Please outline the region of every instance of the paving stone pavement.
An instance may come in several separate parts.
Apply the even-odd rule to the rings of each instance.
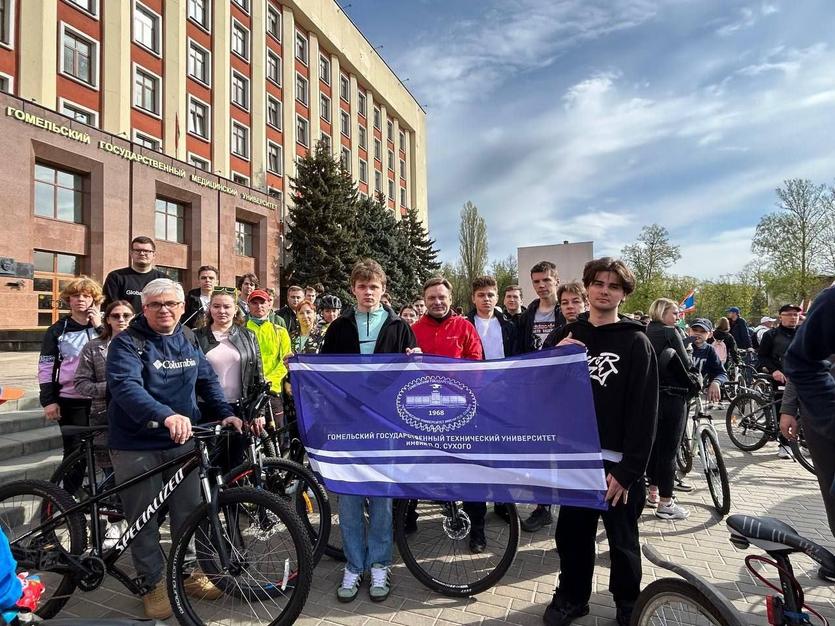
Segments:
[[[317,568],[311,593],[299,623],[308,626],[334,624],[350,626],[376,626],[387,622],[412,626],[444,626],[448,624],[511,624],[527,626],[541,623],[541,615],[551,598],[559,565],[554,546],[553,527],[531,534],[522,533],[518,554],[506,577],[490,591],[468,599],[446,598],[430,591],[415,580],[400,561],[395,564],[392,596],[384,603],[371,604],[364,589],[358,601],[348,604],[337,603],[334,590],[341,579],[342,564],[325,557]],[[756,583],[743,565],[746,554],[763,554],[754,548],[742,552],[729,543],[726,525],[714,512],[705,481],[694,472],[691,476],[697,490],[689,494],[679,494],[679,502],[692,511],[688,520],[673,522],[657,519],[647,510],[641,520],[641,540],[652,544],[663,554],[690,567],[720,587],[753,624],[765,624],[764,587]],[[802,534],[835,552],[835,542],[826,525],[823,507],[814,477],[793,461],[777,459],[774,443],[755,453],[743,453],[734,448],[722,431],[720,437],[730,477],[733,503],[731,512],[774,516],[794,526]],[[142,604],[109,578],[101,589],[88,593],[77,592],[60,616],[97,617],[141,616]],[[608,545],[601,524],[597,541],[598,558],[590,614],[574,623],[589,626],[614,624],[615,608],[607,590],[609,573]],[[816,579],[817,565],[803,554],[791,559],[809,604],[835,623],[835,588]],[[644,584],[671,574],[644,561]],[[716,425],[723,431],[723,422]]]

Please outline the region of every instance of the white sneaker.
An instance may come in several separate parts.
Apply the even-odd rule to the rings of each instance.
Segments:
[[[115,546],[128,527],[126,520],[122,520],[114,523],[108,523],[102,547],[103,550],[109,550]]]
[[[791,459],[792,456],[788,449],[783,445],[778,445],[778,458],[783,459]]]
[[[688,519],[690,512],[677,504],[673,499],[667,505],[659,503],[659,504],[654,514],[661,519],[674,520],[679,520]]]

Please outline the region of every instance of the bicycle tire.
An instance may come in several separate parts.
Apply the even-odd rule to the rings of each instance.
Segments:
[[[309,538],[303,525],[289,505],[269,492],[250,488],[221,489],[217,498],[218,514],[224,534],[222,540],[231,551],[234,566],[225,570],[213,553],[218,548],[210,530],[210,513],[208,504],[201,505],[185,521],[181,532],[174,538],[168,562],[167,583],[173,610],[179,622],[187,626],[210,626],[227,622],[231,613],[223,610],[236,601],[242,604],[230,606],[237,620],[254,625],[284,626],[292,624],[302,611],[310,590],[314,566]],[[195,546],[198,566],[222,595],[215,600],[194,599],[185,592],[186,573],[184,569],[192,539]],[[288,542],[289,546],[275,561],[268,561],[260,552],[261,544],[273,539]],[[290,594],[283,608],[276,604],[274,612],[269,611],[275,602]],[[262,573],[259,568],[277,562],[274,570]],[[220,614],[209,617],[202,616],[202,612],[215,613],[222,603]],[[246,618],[241,617],[247,608],[256,613]],[[282,555],[289,548],[289,557]]]
[[[801,466],[812,474],[816,474],[813,460],[806,442],[802,424],[802,420],[799,420],[798,438],[790,442],[790,446],[795,459]]]
[[[511,566],[518,548],[519,534],[519,521],[515,505],[506,503],[510,523],[506,524],[504,520],[487,519],[495,516],[488,511],[485,517],[485,529],[488,537],[487,546],[496,545],[496,535],[500,538],[506,534],[506,542],[493,560],[488,551],[478,554],[470,554],[467,548],[459,552],[459,544],[469,541],[469,528],[465,529],[467,533],[452,537],[457,532],[451,528],[444,507],[458,506],[458,503],[440,503],[425,501],[418,501],[417,531],[407,535],[405,531],[409,500],[397,500],[394,511],[394,536],[400,554],[407,568],[420,582],[435,592],[452,597],[468,597],[488,590],[500,580]],[[432,535],[437,535],[452,548],[451,557],[462,562],[453,564],[442,562],[441,551],[432,546],[425,553],[416,551],[421,538],[431,540]],[[470,562],[477,569],[484,569],[488,560],[492,561],[492,566],[486,575],[463,581],[448,581],[441,577],[442,573],[462,572],[463,563]]]
[[[682,434],[676,453],[676,464],[677,468],[682,475],[686,475],[692,470],[693,464],[693,458],[690,431],[692,427],[692,420],[690,416],[690,407],[688,404],[688,409],[685,418],[686,422]]]
[[[23,559],[16,549],[24,549],[36,544],[42,547],[57,544],[63,552],[79,557],[85,552],[87,543],[86,520],[81,512],[64,517],[65,533],[60,534],[57,528],[29,535],[25,543],[18,543],[16,537],[47,521],[54,510],[63,513],[77,503],[71,495],[48,481],[34,480],[23,480],[0,486],[0,529],[7,537],[17,562],[17,572],[25,571],[40,575],[45,587],[36,615],[43,619],[52,618],[61,610],[77,587],[77,581],[71,572],[52,572],[38,569],[35,563]],[[47,504],[45,510],[33,511],[32,525],[24,524],[21,516],[26,516],[25,505],[22,499],[15,504],[14,498],[19,498],[31,495]]]
[[[305,527],[311,540],[314,565],[318,563],[327,546],[331,527],[331,509],[328,494],[310,470],[295,462],[281,458],[263,458],[261,462],[266,482],[263,486],[271,493],[291,504]],[[258,468],[254,464],[247,462],[230,471],[224,478],[224,482],[231,487],[250,486],[248,478]],[[318,519],[313,515],[318,510]],[[315,503],[315,509],[310,508]]]
[[[339,562],[347,562],[342,546],[341,533],[341,526],[339,522],[338,510],[339,504],[339,494],[328,492],[331,505],[332,514],[330,532],[324,551],[325,555]]]
[[[700,433],[700,439],[705,451],[705,465],[704,470],[710,494],[717,512],[722,516],[729,512],[731,499],[729,481],[726,468],[719,444],[713,432],[704,428]]]
[[[726,430],[733,444],[741,450],[750,452],[762,448],[771,438],[767,429],[769,421],[768,406],[760,395],[755,393],[740,393],[730,404],[726,413]],[[762,433],[758,438],[748,434],[749,432]],[[749,437],[749,440],[744,440],[739,437]]]
[[[718,607],[713,604],[703,593],[690,582],[676,578],[661,578],[650,583],[638,596],[633,611],[631,626],[654,626],[659,623],[672,624],[680,623],[689,626],[699,623],[712,624],[716,626],[730,626],[731,622]],[[692,607],[694,613],[703,618],[703,622],[698,622],[694,619],[676,622],[675,617],[682,614],[687,606]],[[664,614],[660,617],[657,616],[658,610],[673,603],[681,607]]]

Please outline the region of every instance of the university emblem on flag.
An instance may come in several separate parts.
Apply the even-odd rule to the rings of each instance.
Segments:
[[[450,432],[461,428],[470,422],[477,412],[477,402],[475,396],[470,388],[457,380],[441,376],[425,376],[416,379],[402,387],[396,397],[396,406],[399,417],[411,427],[424,432],[437,433]]]

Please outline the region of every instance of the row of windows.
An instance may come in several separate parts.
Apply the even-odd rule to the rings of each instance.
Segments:
[[[98,42],[88,38],[65,23],[62,27],[62,73],[94,87],[98,86]],[[147,69],[134,66],[134,106],[156,116],[161,116],[161,78]],[[134,18],[134,37],[142,46],[158,53],[160,41],[160,16],[137,2]],[[211,53],[195,41],[189,39],[187,69],[189,75],[207,86],[211,86]],[[232,69],[231,88],[231,102],[248,112],[250,106],[250,79]],[[237,22],[233,20],[233,50],[248,58],[249,54],[249,32]],[[280,56],[268,49],[266,62],[267,78],[280,86],[282,81]],[[309,84],[306,78],[296,73],[296,100],[309,107]],[[66,113],[86,123],[95,122],[95,114],[76,108]],[[331,122],[330,99],[323,93],[320,97],[321,116]],[[350,84],[347,76],[340,74],[340,98],[350,100]],[[341,111],[341,132],[350,137],[350,121],[348,113]],[[321,70],[326,82],[330,82],[330,60],[321,55]],[[297,54],[307,55],[307,39],[298,32]],[[366,96],[361,90],[358,94],[358,111],[365,116]],[[374,107],[373,126],[380,130],[382,114],[379,107]],[[394,123],[387,119],[387,139],[394,142]],[[367,149],[365,128],[360,128],[360,146]],[[400,150],[405,151],[405,132],[399,131]],[[3,18],[3,8],[8,0],[0,0],[0,24]],[[196,10],[201,7],[192,2],[189,7]],[[207,133],[198,133],[201,137],[208,138]],[[280,129],[280,122],[272,124]]]
[[[89,194],[85,189],[85,176],[42,163],[36,163],[34,182],[34,215],[75,223],[83,223],[83,210],[89,201]],[[157,198],[155,206],[155,235],[157,239],[179,243],[185,243],[185,218],[187,206],[181,203],[164,198]],[[252,251],[252,224],[238,221],[247,226],[239,226],[236,222],[236,235],[241,250]],[[281,147],[270,141],[271,165],[281,166]]]

